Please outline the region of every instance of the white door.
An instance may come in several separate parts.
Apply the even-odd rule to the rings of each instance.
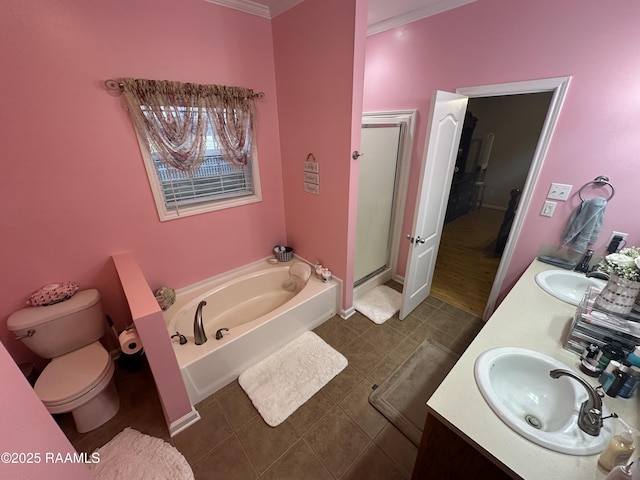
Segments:
[[[451,184],[467,105],[468,97],[447,92],[436,91],[433,97],[429,124],[422,166],[416,207],[412,231],[406,237],[412,244],[409,251],[399,319],[404,318],[429,296]]]
[[[389,258],[390,233],[392,224],[397,165],[401,127],[397,125],[367,125],[362,127],[361,150],[367,154],[360,158],[355,261],[354,268],[354,284],[387,267]]]

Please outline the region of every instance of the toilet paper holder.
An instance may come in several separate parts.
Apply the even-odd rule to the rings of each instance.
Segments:
[[[131,355],[138,353],[142,350],[142,343],[139,337],[135,328],[126,329],[121,332],[118,338],[119,340],[121,350],[124,354]]]

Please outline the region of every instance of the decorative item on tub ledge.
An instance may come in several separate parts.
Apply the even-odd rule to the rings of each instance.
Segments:
[[[276,245],[274,248],[274,254],[279,262],[286,262],[290,261],[293,257],[294,251],[292,247],[286,246]]]
[[[167,310],[175,302],[176,294],[174,289],[167,287],[162,287],[154,292],[155,297],[160,307],[163,311]]]
[[[625,315],[631,311],[640,293],[640,248],[634,247],[623,248],[619,253],[613,253],[608,255],[596,266],[594,270],[601,271],[608,274],[610,278],[608,282],[595,300],[595,304],[602,309],[614,313]]]
[[[72,282],[61,282],[63,283],[58,283],[46,285],[28,297],[26,304],[34,306],[44,306],[56,304],[66,300],[72,297],[76,293],[79,288],[79,284]]]
[[[327,268],[322,266],[320,263],[316,262],[314,266],[314,270],[317,278],[321,279],[322,281],[326,283],[328,281],[332,279],[332,275],[331,271]]]

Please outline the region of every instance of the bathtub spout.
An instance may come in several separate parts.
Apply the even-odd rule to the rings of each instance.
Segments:
[[[194,337],[196,345],[200,345],[206,342],[207,338],[204,330],[202,316],[202,308],[206,305],[206,301],[201,301],[198,305],[195,315],[194,322]]]

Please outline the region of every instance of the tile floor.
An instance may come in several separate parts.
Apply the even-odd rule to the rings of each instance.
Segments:
[[[105,425],[89,433],[77,434],[69,414],[57,416],[59,424],[78,451],[90,452],[106,443],[115,435],[128,426],[147,434],[165,439],[183,453],[192,467],[197,480],[298,479],[312,480],[349,479],[409,479],[418,449],[368,403],[368,398],[373,384],[381,384],[425,338],[431,338],[461,354],[484,324],[480,319],[433,298],[429,298],[402,322],[397,315],[382,325],[377,325],[358,313],[345,320],[336,315],[314,330],[318,335],[348,358],[349,366],[277,428],[269,427],[262,419],[236,380],[196,406],[202,418],[199,422],[172,438],[168,436],[159,400],[148,367],[133,373],[117,369],[116,380],[121,399],[120,412]]]

